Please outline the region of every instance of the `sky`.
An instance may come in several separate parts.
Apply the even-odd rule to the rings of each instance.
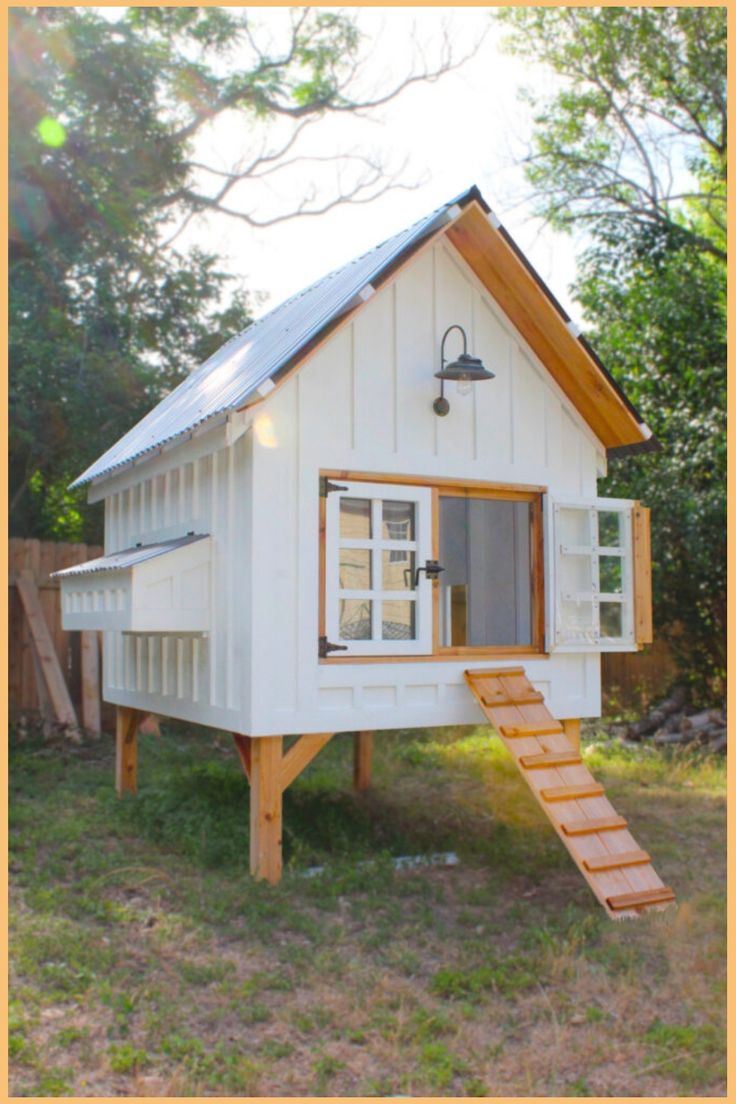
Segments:
[[[554,233],[531,214],[531,202],[519,163],[531,137],[531,110],[518,97],[523,86],[542,94],[553,92],[555,77],[540,67],[529,67],[500,49],[500,39],[509,32],[494,24],[488,8],[340,8],[354,14],[365,36],[366,65],[363,78],[365,90],[385,90],[412,67],[413,40],[420,41],[430,63],[437,57],[445,27],[458,57],[466,55],[486,35],[474,58],[432,84],[418,83],[364,120],[345,115],[319,122],[294,152],[326,159],[314,164],[302,160],[257,184],[247,184],[231,195],[230,204],[252,212],[260,219],[294,208],[314,181],[318,202],[334,192],[336,167],[333,157],[339,151],[379,157],[409,188],[391,190],[370,204],[344,205],[320,216],[299,218],[258,230],[225,215],[198,217],[177,240],[180,245],[198,244],[221,255],[225,268],[241,277],[249,290],[263,294],[255,313],[261,314],[337,266],[343,264],[475,184],[574,320],[581,321],[567,289],[575,276],[575,242],[568,236]],[[223,118],[198,140],[197,160],[225,169],[254,148],[253,123],[233,115]],[[249,9],[265,34],[279,40],[287,9]],[[271,130],[258,139],[272,140],[280,132]]]

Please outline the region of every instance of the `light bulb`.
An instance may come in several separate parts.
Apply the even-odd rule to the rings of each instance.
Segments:
[[[465,395],[470,393],[472,388],[472,381],[465,379],[459,379],[456,384],[457,393],[461,395]]]

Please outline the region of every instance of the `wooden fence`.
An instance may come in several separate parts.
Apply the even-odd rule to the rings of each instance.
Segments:
[[[62,629],[58,582],[50,577],[53,572],[103,554],[101,546],[58,542],[43,542],[33,539],[12,538],[9,543],[9,708],[11,719],[23,714],[43,713],[45,707],[43,685],[39,669],[38,649],[34,645],[29,620],[17,583],[23,576],[35,585],[39,608],[64,681],[79,718],[83,718],[81,633],[67,632]],[[107,710],[102,719],[106,728],[114,717]],[[96,690],[87,686],[87,695]],[[43,688],[39,696],[39,684]],[[96,691],[99,702],[99,686]]]
[[[66,632],[62,629],[58,582],[49,577],[55,571],[103,554],[101,546],[14,538],[9,541],[9,708],[11,718],[27,713],[40,712],[43,706],[38,693],[39,677],[29,623],[16,583],[22,571],[30,572],[37,589],[41,610],[65,681],[78,716],[82,717],[82,676],[81,633]],[[676,674],[676,667],[663,641],[656,641],[642,653],[613,653],[603,655],[604,706],[645,707],[662,694]],[[114,721],[114,710],[103,706],[102,726],[107,729]]]
[[[622,708],[646,711],[655,703],[666,696],[666,692],[677,677],[677,667],[666,643],[661,639],[655,639],[654,643],[638,653],[604,653],[602,657],[603,705],[604,714]]]

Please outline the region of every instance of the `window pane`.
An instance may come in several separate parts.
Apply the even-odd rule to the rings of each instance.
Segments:
[[[339,584],[341,589],[353,589],[366,590],[371,589],[371,550],[367,549],[340,548],[339,555]]]
[[[560,507],[557,516],[557,530],[558,538],[561,544],[586,547],[591,547],[592,542],[591,527],[591,510],[588,508]]]
[[[592,601],[574,601],[562,599],[560,603],[559,612],[559,643],[585,643],[592,644],[597,642],[597,631],[595,621],[595,608]]]
[[[371,640],[371,625],[372,603],[367,600],[344,599],[339,602],[339,631],[340,639],[347,640]]]
[[[400,600],[396,601],[384,601],[382,609],[382,640],[407,640],[415,638],[415,613],[416,607],[414,601]]]
[[[623,589],[622,570],[622,561],[621,557],[615,556],[608,556],[602,555],[599,559],[600,583],[600,593],[622,593]]]
[[[415,540],[415,504],[410,502],[404,502],[385,500],[382,505],[382,539],[389,540]]]
[[[382,554],[382,577],[380,589],[387,590],[414,590],[414,575],[415,553],[403,550],[389,551],[384,550]]]
[[[531,645],[532,637],[531,504],[526,501],[463,498],[452,496],[440,496],[440,563],[445,569],[440,578],[441,639],[444,645],[467,646]]]
[[[371,500],[343,497],[340,501],[340,536],[349,539],[370,539],[372,535],[371,530]]]
[[[620,512],[616,511],[598,511],[598,542],[600,547],[618,547],[622,545],[621,534],[621,524],[622,516]]]
[[[622,618],[623,610],[621,603],[606,602],[602,602],[600,606],[600,614],[601,636],[608,638],[620,638],[623,634]]]

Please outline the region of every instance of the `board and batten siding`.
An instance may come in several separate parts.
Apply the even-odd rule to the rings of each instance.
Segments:
[[[104,632],[103,686],[105,700],[170,716],[242,731],[242,717],[249,710],[250,594],[249,578],[251,527],[250,455],[251,437],[246,433],[229,446],[221,428],[202,440],[185,443],[158,460],[141,465],[141,479],[105,496],[105,553],[110,553],[142,543],[148,544],[194,532],[212,535],[210,583],[211,630],[206,635],[175,635]]]
[[[597,477],[605,473],[605,451],[564,394],[452,246],[443,239],[423,251],[258,408],[253,427],[253,512],[251,701],[246,730],[255,735],[404,727],[483,722],[462,677],[465,668],[489,666],[489,659],[318,664],[318,474],[320,469],[441,477],[544,486],[557,497],[595,496]],[[596,716],[600,711],[600,656],[568,654],[522,661],[558,717]],[[438,418],[432,410],[442,333],[454,322],[466,328],[469,348],[497,377],[460,396],[452,383],[445,389],[451,408],[448,417]],[[445,349],[450,360],[461,351],[460,335],[453,331]]]

